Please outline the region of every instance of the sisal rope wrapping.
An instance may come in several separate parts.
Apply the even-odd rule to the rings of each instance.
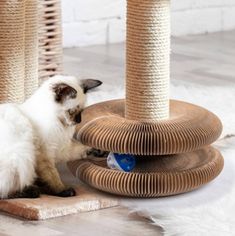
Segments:
[[[37,0],[22,0],[20,1],[11,0],[0,2],[0,102],[16,102],[21,103],[32,94],[38,85],[38,47],[37,24]]]
[[[127,9],[127,50],[126,54],[127,58],[126,73],[126,102],[125,115],[127,119],[145,121],[157,121],[169,118],[169,69],[170,33],[170,0],[128,0]]]
[[[38,27],[37,29],[38,16],[37,12],[38,6],[37,7],[38,1],[36,0],[26,0],[25,17],[26,17],[25,28],[25,78],[24,85],[25,95],[25,99],[26,99],[37,89],[38,85]]]
[[[5,0],[0,1],[0,102],[24,102],[24,81],[25,69],[24,56],[24,38],[25,16],[25,1]]]

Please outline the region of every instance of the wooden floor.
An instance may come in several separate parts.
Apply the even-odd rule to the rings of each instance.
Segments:
[[[200,36],[190,36],[172,39],[171,70],[171,83],[188,83],[193,84],[197,83],[206,86],[213,84],[221,85],[231,83],[234,87],[235,75],[235,31],[211,34]],[[0,236],[18,235],[29,236],[65,235],[67,236],[80,235],[78,236],[107,235],[117,236],[122,235],[132,236],[141,235],[162,235],[161,230],[153,225],[149,221],[141,219],[129,214],[129,210],[119,207],[115,208],[74,215],[38,222],[25,221],[0,213]],[[88,77],[101,79],[104,83],[114,85],[124,85],[124,66],[125,52],[123,44],[117,44],[106,46],[95,46],[78,49],[66,49],[64,52],[65,72],[69,74],[74,74],[84,78]],[[77,180],[73,178],[64,166],[59,166],[65,181],[75,183]]]

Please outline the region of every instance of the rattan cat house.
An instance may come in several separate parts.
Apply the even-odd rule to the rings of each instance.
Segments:
[[[126,72],[126,99],[109,101],[90,106],[84,111],[81,124],[77,128],[75,138],[85,144],[102,150],[136,155],[137,165],[133,172],[128,173],[109,169],[106,165],[106,161],[101,159],[91,159],[72,162],[68,165],[74,175],[95,188],[108,192],[120,195],[136,197],[156,197],[177,194],[193,190],[215,178],[221,171],[223,167],[223,159],[219,151],[210,146],[221,134],[222,126],[220,120],[212,113],[201,107],[181,101],[169,100],[169,81],[170,75],[169,70],[170,56],[170,0],[127,0],[127,29]]]

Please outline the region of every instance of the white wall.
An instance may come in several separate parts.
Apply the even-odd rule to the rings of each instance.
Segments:
[[[125,41],[125,16],[126,0],[62,0],[63,31],[64,31],[64,47],[82,46],[98,44],[103,44],[121,42]],[[235,27],[235,0],[172,0],[172,35],[177,36],[191,34],[197,34],[234,29]]]

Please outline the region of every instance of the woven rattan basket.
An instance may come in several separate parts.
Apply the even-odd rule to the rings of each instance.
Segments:
[[[62,41],[61,18],[61,7],[60,0],[39,0],[38,22],[39,52],[39,77],[41,82],[51,76],[58,74],[62,72]]]

